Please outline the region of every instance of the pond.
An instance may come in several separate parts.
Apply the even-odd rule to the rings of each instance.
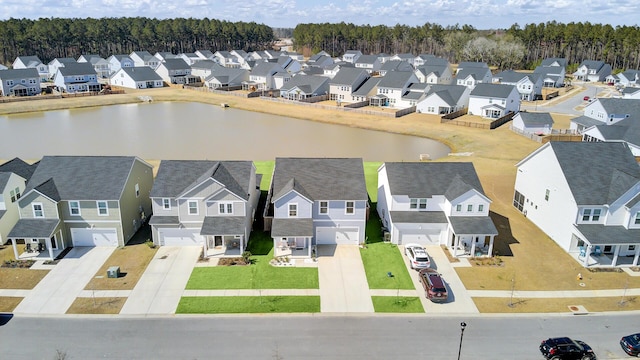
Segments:
[[[38,159],[45,155],[134,155],[147,159],[272,160],[279,157],[360,157],[367,161],[418,161],[421,154],[427,154],[433,159],[445,156],[451,151],[446,145],[430,139],[314,122],[280,116],[233,109],[192,102],[160,102],[156,103],[133,104],[0,116],[0,158],[9,159],[17,156],[26,159]]]

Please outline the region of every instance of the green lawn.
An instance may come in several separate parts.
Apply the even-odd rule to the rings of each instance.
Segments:
[[[256,168],[256,174],[262,174],[262,180],[260,186],[261,190],[268,191],[269,189],[271,179],[275,164],[275,160],[269,161],[254,161]]]
[[[177,314],[211,314],[234,313],[315,313],[320,312],[320,298],[317,296],[231,296],[227,297],[182,297],[176,311]]]
[[[274,267],[268,263],[273,257],[272,239],[266,234],[259,231],[253,231],[247,249],[253,254],[267,254],[265,255],[255,255],[251,257],[253,264],[248,266],[231,266],[195,267],[185,289],[197,290],[238,289],[319,289],[318,272],[316,268]]]
[[[371,200],[371,202],[376,203],[377,201],[377,187],[378,175],[377,170],[382,164],[382,162],[364,162],[364,169],[367,191]]]
[[[385,296],[372,296],[372,300],[375,312],[384,313],[424,313],[424,309],[420,300],[418,297],[407,297]]]

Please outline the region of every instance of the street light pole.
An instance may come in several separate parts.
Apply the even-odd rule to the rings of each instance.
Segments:
[[[460,324],[461,330],[460,341],[459,345],[458,358],[456,359],[460,360],[461,350],[463,337],[464,331],[467,325],[465,322],[461,322]]]

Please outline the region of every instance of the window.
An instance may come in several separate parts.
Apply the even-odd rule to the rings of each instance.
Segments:
[[[32,204],[33,216],[36,218],[44,218],[44,212],[42,203],[34,203]]]
[[[79,201],[70,201],[69,204],[69,211],[70,215],[77,216],[81,215],[80,210],[80,206]]]
[[[545,191],[545,201],[548,201],[549,199],[550,191],[551,190],[547,189]]]
[[[483,212],[484,205],[483,204],[479,204],[478,207],[478,212]]]
[[[108,205],[106,201],[97,201],[97,203],[98,215],[103,216],[107,216],[108,214]]]
[[[138,198],[140,194],[140,191],[139,184],[135,184],[135,192],[136,198]]]
[[[410,209],[422,209],[422,210],[426,209],[427,203],[427,199],[421,198],[423,199],[410,199]]]
[[[629,251],[635,251],[635,245],[629,245],[628,248]]]
[[[591,209],[584,209],[583,211],[583,215],[582,220],[585,221],[589,221],[590,219],[591,213]]]
[[[288,207],[288,216],[291,217],[297,217],[297,211],[298,209],[297,204],[289,204]]]
[[[355,212],[355,202],[353,201],[346,201],[345,212],[347,214],[354,214]]]
[[[456,206],[456,212],[460,212],[462,208],[462,206],[463,205],[459,204],[457,205]]]
[[[467,211],[470,212],[474,211],[473,210],[473,205],[471,204],[470,203],[467,207]]]
[[[199,211],[198,210],[198,202],[196,201],[188,201],[188,214],[191,215],[198,215]]]
[[[219,206],[219,213],[222,214],[232,214],[233,212],[233,204],[231,203],[220,203]]]
[[[517,191],[515,191],[513,203],[514,207],[515,207],[520,211],[522,212],[523,210],[525,199],[524,195],[520,193]]]
[[[20,200],[21,195],[19,187],[14,188],[16,189],[10,191],[11,203],[16,202],[19,198]]]
[[[601,209],[584,209],[582,214],[582,221],[599,221],[599,219],[601,215]]]
[[[634,224],[636,225],[640,225],[640,212],[637,212],[635,218]]]
[[[593,210],[592,221],[599,221],[599,218],[601,214],[601,209],[595,209]]]
[[[319,213],[322,214],[328,214],[328,201],[320,201],[319,206]]]
[[[163,198],[162,201],[162,205],[164,210],[171,210],[171,206],[170,199],[168,198]]]

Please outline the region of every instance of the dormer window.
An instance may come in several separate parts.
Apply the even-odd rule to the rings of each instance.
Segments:
[[[162,201],[162,205],[164,210],[171,210],[171,206],[170,199],[168,198],[163,198]]]
[[[415,209],[422,210],[426,209],[427,205],[427,199],[425,198],[417,198],[415,199],[410,199],[410,209]]]
[[[33,213],[34,218],[44,218],[44,212],[42,203],[32,203],[32,207]]]
[[[291,217],[297,217],[298,206],[294,203],[292,203],[288,205],[288,216]]]

